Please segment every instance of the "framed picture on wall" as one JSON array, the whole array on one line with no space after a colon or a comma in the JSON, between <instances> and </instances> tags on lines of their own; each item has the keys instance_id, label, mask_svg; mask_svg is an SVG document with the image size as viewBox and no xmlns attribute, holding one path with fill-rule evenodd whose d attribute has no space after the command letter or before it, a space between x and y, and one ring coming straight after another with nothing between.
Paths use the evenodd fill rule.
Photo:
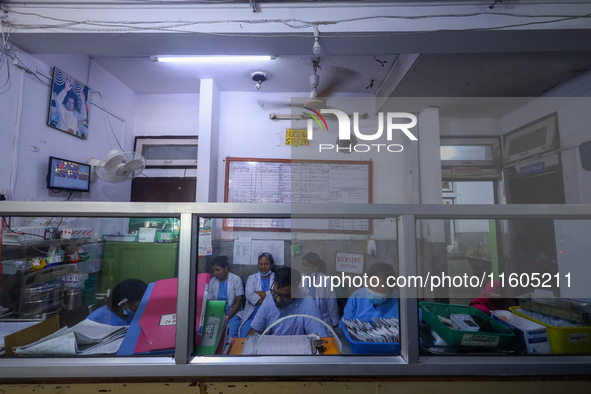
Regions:
<instances>
[{"instance_id":1,"label":"framed picture on wall","mask_svg":"<svg viewBox=\"0 0 591 394\"><path fill-rule=\"evenodd\" d=\"M56 67L54 67L53 80L51 92L48 120L48 125L55 128L83 139L87 139L88 131L88 124L90 104L89 97L92 90L85 85Z\"/></svg>"}]
</instances>

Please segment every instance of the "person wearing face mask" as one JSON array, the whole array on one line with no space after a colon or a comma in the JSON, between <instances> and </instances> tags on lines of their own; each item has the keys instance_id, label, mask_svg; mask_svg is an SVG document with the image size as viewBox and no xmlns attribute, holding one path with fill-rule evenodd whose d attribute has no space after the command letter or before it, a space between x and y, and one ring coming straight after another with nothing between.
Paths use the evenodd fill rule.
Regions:
<instances>
[{"instance_id":1,"label":"person wearing face mask","mask_svg":"<svg viewBox=\"0 0 591 394\"><path fill-rule=\"evenodd\" d=\"M399 318L399 307L397 291L392 289L387 286L387 277L396 275L391 265L381 262L372 265L368 271L368 281L373 276L379 278L379 284L374 287L370 286L356 290L349 298L345 307L343 318L348 319L358 319L362 321L371 321L375 318Z\"/></svg>"},{"instance_id":2,"label":"person wearing face mask","mask_svg":"<svg viewBox=\"0 0 591 394\"><path fill-rule=\"evenodd\" d=\"M122 326L130 324L140 304L147 287L146 283L137 279L128 279L123 281L113 288L113 290L103 306L99 308L90 314L87 319L96 322L113 326Z\"/></svg>"},{"instance_id":3,"label":"person wearing face mask","mask_svg":"<svg viewBox=\"0 0 591 394\"><path fill-rule=\"evenodd\" d=\"M271 289L271 296L265 298L258 312L252 322L248 336L257 333L261 334L277 320L286 316L303 314L321 319L320 311L314 300L305 294L300 294L300 283L301 275L297 270L286 267L281 267L276 270L274 280ZM287 319L270 328L265 335L306 335L317 334L322 337L328 336L325 326L316 320L300 316Z\"/></svg>"},{"instance_id":4,"label":"person wearing face mask","mask_svg":"<svg viewBox=\"0 0 591 394\"><path fill-rule=\"evenodd\" d=\"M217 256L212 263L212 267L214 276L209 281L208 300L226 301L226 318L228 322L229 335L232 337L237 337L241 318L237 315L242 306L241 298L244 293L241 277L229 272L229 268L228 257L224 256Z\"/></svg>"},{"instance_id":5,"label":"person wearing face mask","mask_svg":"<svg viewBox=\"0 0 591 394\"><path fill-rule=\"evenodd\" d=\"M262 304L265 299L271 295L271 286L274 281L274 274L272 270L274 267L274 261L273 256L269 253L261 253L258 257L258 272L249 276L246 285L245 293L246 297L246 303L245 308L241 315L241 322L239 332L239 337L246 337L251 328L251 324Z\"/></svg>"},{"instance_id":6,"label":"person wearing face mask","mask_svg":"<svg viewBox=\"0 0 591 394\"><path fill-rule=\"evenodd\" d=\"M310 252L303 257L302 266L304 273L302 277L302 289L311 297L313 298L318 306L322 316L322 320L332 326L338 326L340 320L338 312L338 307L335 292L329 288L324 286L326 274L326 264L316 253ZM311 277L311 281L303 279L305 276Z\"/></svg>"}]
</instances>

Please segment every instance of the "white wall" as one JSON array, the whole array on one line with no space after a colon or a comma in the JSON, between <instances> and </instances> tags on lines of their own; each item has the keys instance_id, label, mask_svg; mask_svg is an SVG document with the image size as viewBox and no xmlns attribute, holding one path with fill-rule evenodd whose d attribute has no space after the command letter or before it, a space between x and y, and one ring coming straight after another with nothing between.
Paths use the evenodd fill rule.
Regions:
<instances>
[{"instance_id":1,"label":"white wall","mask_svg":"<svg viewBox=\"0 0 591 394\"><path fill-rule=\"evenodd\" d=\"M10 199L21 201L35 201L64 200L67 196L66 192L55 194L46 189L46 179L49 155L86 163L91 157L104 158L111 149L118 148L113 132L127 150L132 148L135 105L135 95L132 91L97 64L92 63L89 57L74 55L40 55L30 59L37 63L38 77L47 84L22 71L10 62L11 80L9 90L0 96L0 113L2 117L0 139L2 150L0 184L0 188L10 188ZM84 140L47 126L47 117L49 105L51 75L53 65L58 67L94 90L102 92L104 103L96 93L92 98L92 102L98 102L125 118L125 123L109 115L110 126L103 111L94 106L90 108L88 139ZM114 184L97 180L91 187L91 193L74 193L72 200L106 201L129 201L130 191L130 181ZM12 153L15 140L18 140L16 161ZM13 173L16 179L14 187L10 186L10 179ZM19 99L22 103L22 109L19 109ZM23 83L19 85L21 74Z\"/></svg>"},{"instance_id":2,"label":"white wall","mask_svg":"<svg viewBox=\"0 0 591 394\"><path fill-rule=\"evenodd\" d=\"M406 149L400 153L358 153L345 154L332 151L319 153L319 144L334 144L337 138L337 121L328 121L328 131L314 127L314 137L309 146L291 147L285 145L285 130L289 128L306 128L307 121L269 120L269 113L290 114L292 108L276 106L270 109L264 109L256 102L279 103L289 103L292 97L306 97L309 93L299 93L221 92L221 111L220 116L218 185L217 200L222 203L224 196L226 157L240 157L261 158L365 161L371 159L373 163L373 204L409 203L413 195L408 190L413 190L411 169L413 161L411 143L402 133L394 133L392 143L402 144ZM330 100L328 106L345 110L353 103L360 103L355 109L361 113L370 112L375 106L373 99L337 97ZM378 220L374 222L374 235L387 239L394 239L391 224L386 224L381 228ZM360 120L360 131L365 134L374 134L377 129L377 118ZM263 233L257 233L252 237L264 237ZM327 239L344 236L326 235ZM376 142L385 143L385 137ZM289 234L275 234L284 237Z\"/></svg>"},{"instance_id":3,"label":"white wall","mask_svg":"<svg viewBox=\"0 0 591 394\"><path fill-rule=\"evenodd\" d=\"M136 99L134 137L141 136L165 136L169 135L180 136L197 136L199 120L199 94L137 94ZM151 177L196 177L196 169L192 168L186 169L144 169L144 174ZM133 140L131 146L133 150Z\"/></svg>"},{"instance_id":4,"label":"white wall","mask_svg":"<svg viewBox=\"0 0 591 394\"><path fill-rule=\"evenodd\" d=\"M440 117L440 136L481 136L500 135L501 131L499 123L499 118L493 117Z\"/></svg>"}]
</instances>

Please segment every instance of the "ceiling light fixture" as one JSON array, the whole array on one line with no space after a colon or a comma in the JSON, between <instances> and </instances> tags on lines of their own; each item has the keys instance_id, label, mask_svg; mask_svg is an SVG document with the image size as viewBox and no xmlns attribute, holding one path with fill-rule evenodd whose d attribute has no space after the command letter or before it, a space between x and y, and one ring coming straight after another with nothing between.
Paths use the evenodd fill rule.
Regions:
<instances>
[{"instance_id":1,"label":"ceiling light fixture","mask_svg":"<svg viewBox=\"0 0 591 394\"><path fill-rule=\"evenodd\" d=\"M181 63L228 63L251 62L259 62L271 60L275 60L276 56L150 56L150 60L156 62Z\"/></svg>"},{"instance_id":2,"label":"ceiling light fixture","mask_svg":"<svg viewBox=\"0 0 591 394\"><path fill-rule=\"evenodd\" d=\"M321 50L321 47L319 43L319 31L317 27L317 25L314 29L314 36L313 53L317 55L320 54Z\"/></svg>"}]
</instances>

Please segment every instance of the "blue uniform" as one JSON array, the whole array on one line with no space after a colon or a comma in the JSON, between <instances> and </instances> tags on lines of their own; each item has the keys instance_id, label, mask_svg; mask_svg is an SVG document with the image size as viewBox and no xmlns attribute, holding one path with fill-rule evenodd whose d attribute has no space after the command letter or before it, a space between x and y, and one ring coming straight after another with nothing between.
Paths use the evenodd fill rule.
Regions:
<instances>
[{"instance_id":1,"label":"blue uniform","mask_svg":"<svg viewBox=\"0 0 591 394\"><path fill-rule=\"evenodd\" d=\"M130 324L133 317L132 315L126 320L121 319L120 317L108 309L107 305L105 305L92 312L86 319L96 322L113 326L122 326Z\"/></svg>"},{"instance_id":2,"label":"blue uniform","mask_svg":"<svg viewBox=\"0 0 591 394\"><path fill-rule=\"evenodd\" d=\"M370 302L365 288L362 288L355 291L348 300L344 310L343 318L350 319L358 319L362 321L371 321L375 318L399 318L399 302L398 298L387 298L385 303L375 306Z\"/></svg>"},{"instance_id":3,"label":"blue uniform","mask_svg":"<svg viewBox=\"0 0 591 394\"><path fill-rule=\"evenodd\" d=\"M303 314L312 316L322 320L322 316L318 307L313 299L309 297L296 299L289 305L282 309L277 308L272 297L266 297L252 322L251 327L261 333L274 322L279 319L288 315ZM297 317L286 319L269 330L266 335L307 335L317 333L320 337L325 337L329 336L323 324L315 320L302 317Z\"/></svg>"}]
</instances>

